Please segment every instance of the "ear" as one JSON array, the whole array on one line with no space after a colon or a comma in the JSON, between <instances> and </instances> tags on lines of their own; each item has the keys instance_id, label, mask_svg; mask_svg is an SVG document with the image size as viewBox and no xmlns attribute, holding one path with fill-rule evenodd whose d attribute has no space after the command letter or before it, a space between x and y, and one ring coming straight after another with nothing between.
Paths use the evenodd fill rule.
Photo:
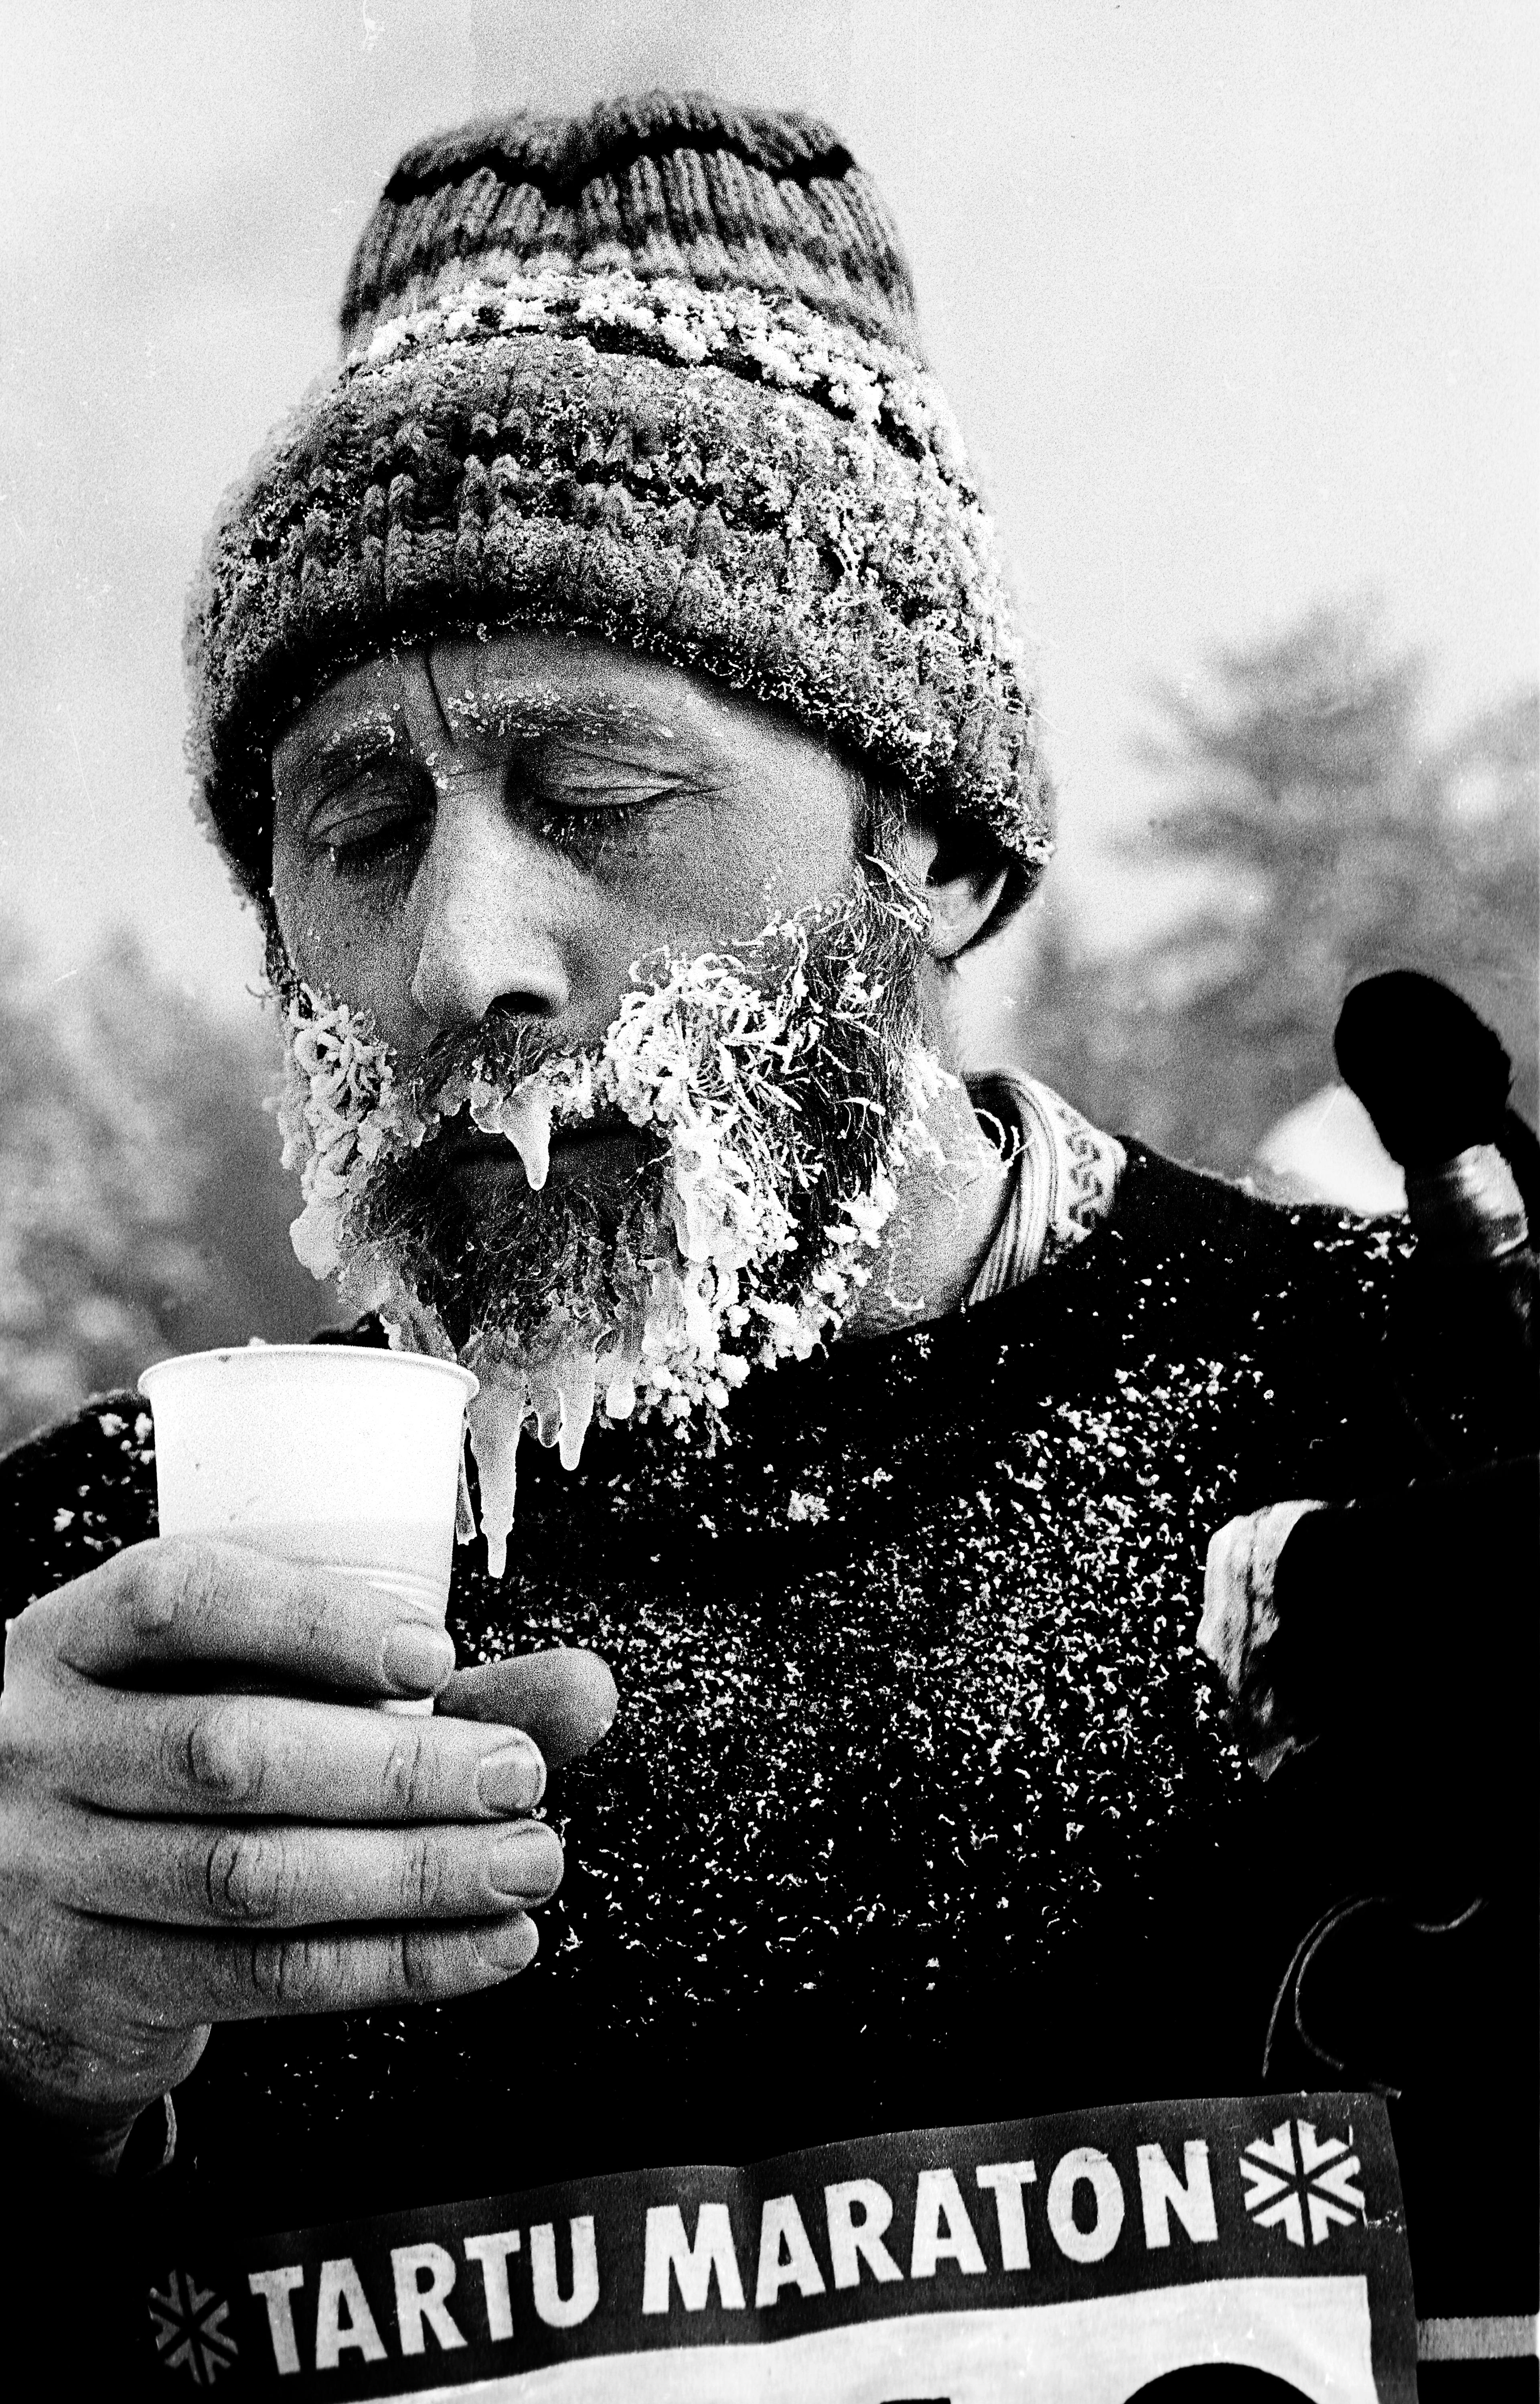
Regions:
<instances>
[{"instance_id":1,"label":"ear","mask_svg":"<svg viewBox=\"0 0 1540 2404\"><path fill-rule=\"evenodd\" d=\"M985 860L944 840L925 819L907 818L899 839L900 860L905 876L920 892L929 912L928 950L942 964L955 959L987 925L1002 894L1010 871L992 859Z\"/></svg>"}]
</instances>

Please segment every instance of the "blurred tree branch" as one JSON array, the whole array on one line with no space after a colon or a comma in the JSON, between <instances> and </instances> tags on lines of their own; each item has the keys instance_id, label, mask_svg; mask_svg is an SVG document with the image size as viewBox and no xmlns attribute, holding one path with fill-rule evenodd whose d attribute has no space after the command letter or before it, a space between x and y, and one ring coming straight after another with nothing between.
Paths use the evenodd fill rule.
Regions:
<instances>
[{"instance_id":1,"label":"blurred tree branch","mask_svg":"<svg viewBox=\"0 0 1540 2404\"><path fill-rule=\"evenodd\" d=\"M1113 961L1086 957L1071 921L1050 904L1038 948L1030 1057L1101 1120L1140 1132L1167 1150L1233 1174L1244 1171L1268 1125L1334 1075L1330 1038L1342 997L1357 979L1390 966L1418 967L1456 985L1501 1032L1515 1060L1517 1104L1533 1120L1536 1104L1536 976L1540 952L1540 696L1527 689L1503 698L1440 745L1423 732L1425 669L1419 656L1388 651L1376 611L1364 606L1319 608L1274 638L1216 654L1202 682L1156 690L1157 723L1141 754L1168 786L1170 805L1123 854L1161 871L1181 864L1197 879L1200 899L1177 925Z\"/></svg>"},{"instance_id":2,"label":"blurred tree branch","mask_svg":"<svg viewBox=\"0 0 1540 2404\"><path fill-rule=\"evenodd\" d=\"M275 1041L253 1011L249 1028L217 1020L154 974L137 943L124 935L110 941L77 976L49 979L15 920L0 923L0 1445L72 1408L90 1392L133 1382L148 1361L174 1349L306 1335L331 1316L328 1297L297 1265L287 1238L294 1200L279 1167L276 1133L259 1103L276 1064Z\"/></svg>"}]
</instances>

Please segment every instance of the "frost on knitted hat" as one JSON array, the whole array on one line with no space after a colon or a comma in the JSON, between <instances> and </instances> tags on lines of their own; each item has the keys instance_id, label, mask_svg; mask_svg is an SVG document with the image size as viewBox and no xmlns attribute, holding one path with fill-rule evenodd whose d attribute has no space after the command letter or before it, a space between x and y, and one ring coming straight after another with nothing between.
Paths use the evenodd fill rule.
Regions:
<instances>
[{"instance_id":1,"label":"frost on knitted hat","mask_svg":"<svg viewBox=\"0 0 1540 2404\"><path fill-rule=\"evenodd\" d=\"M189 612L193 762L211 824L247 889L260 894L271 874L271 745L286 720L345 667L399 641L512 625L584 629L788 709L942 820L987 837L1011 867L1008 901L1029 891L1050 850L1050 797L995 542L952 415L920 353L910 273L881 197L829 129L802 115L736 111L699 96L653 94L565 119L521 115L469 127L409 152L391 178L357 248L342 306L343 364L279 429L224 506Z\"/></svg>"}]
</instances>

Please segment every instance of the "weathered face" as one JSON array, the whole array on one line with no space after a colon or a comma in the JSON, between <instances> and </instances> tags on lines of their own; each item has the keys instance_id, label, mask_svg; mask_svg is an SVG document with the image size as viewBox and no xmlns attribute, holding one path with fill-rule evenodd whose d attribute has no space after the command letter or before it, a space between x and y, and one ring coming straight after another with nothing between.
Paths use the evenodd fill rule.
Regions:
<instances>
[{"instance_id":1,"label":"weathered face","mask_svg":"<svg viewBox=\"0 0 1540 2404\"><path fill-rule=\"evenodd\" d=\"M769 920L826 901L849 881L859 790L851 774L806 733L684 672L618 650L596 637L511 631L379 658L344 674L295 720L274 748L273 900L291 963L307 981L371 1012L381 1033L410 1061L436 1036L474 1027L493 1013L537 1021L556 1050L593 1044L611 1023L633 962L661 946L692 955L748 942Z\"/></svg>"},{"instance_id":2,"label":"weathered face","mask_svg":"<svg viewBox=\"0 0 1540 2404\"><path fill-rule=\"evenodd\" d=\"M894 949L853 846L861 790L854 776L808 734L690 676L584 637L511 633L378 658L341 677L287 730L274 753L273 900L289 965L310 988L367 1015L374 1034L431 1110L455 1071L492 1077L511 1093L544 1061L600 1055L627 991L657 980L660 963L732 953L751 961L749 979L777 973L770 957L749 950L767 924L799 918L809 925L808 980L856 957L888 996L863 1028L841 1007L820 1039L830 1069L818 1096L841 1094L841 1059L867 1100L836 1099L826 1125L801 1107L801 1126L831 1150L831 1176L866 1167L887 1034L905 1013L910 988L889 973ZM548 1192L536 1210L528 1189L543 1182L521 1152L459 1105L408 1161L382 1164L367 1199L371 1228L409 1237L423 1275L449 1271L455 1317L526 1324L533 1300L547 1298L573 1236L555 1204L617 1214L662 1167L658 1125L633 1104L552 1127Z\"/></svg>"},{"instance_id":3,"label":"weathered face","mask_svg":"<svg viewBox=\"0 0 1540 2404\"><path fill-rule=\"evenodd\" d=\"M719 1409L752 1364L805 1352L847 1318L897 1194L893 1180L934 1068L921 1054L924 961L963 943L992 908L1001 875L935 877L933 841L906 829L900 860L875 867L859 858L860 781L811 735L699 678L584 637L508 632L378 658L342 677L288 728L274 752L273 903L288 965L304 989L289 998L291 1156L305 1184L295 1246L319 1274L337 1267L435 1349L445 1335L483 1381L471 1419L494 1537L511 1513L513 1447L527 1424L572 1458L591 1418ZM892 867L928 888L902 895Z\"/></svg>"},{"instance_id":4,"label":"weathered face","mask_svg":"<svg viewBox=\"0 0 1540 2404\"><path fill-rule=\"evenodd\" d=\"M745 943L770 921L825 902L850 882L860 789L851 774L806 733L704 680L584 636L512 631L383 656L344 674L291 723L274 749L273 902L290 964L307 983L365 1011L408 1069L435 1040L468 1034L486 1022L524 1027L545 1053L588 1050L604 1039L637 962L664 947L685 957ZM630 1133L595 1128L554 1146L551 1184L616 1185L635 1169L640 1146ZM520 1171L507 1147L471 1138L442 1157L469 1209L486 1208Z\"/></svg>"}]
</instances>

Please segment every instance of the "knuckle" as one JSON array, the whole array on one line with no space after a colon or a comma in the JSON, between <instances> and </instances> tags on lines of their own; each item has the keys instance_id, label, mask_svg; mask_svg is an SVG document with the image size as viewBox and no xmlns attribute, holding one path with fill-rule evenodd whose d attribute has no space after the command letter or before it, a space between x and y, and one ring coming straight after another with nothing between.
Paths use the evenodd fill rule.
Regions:
<instances>
[{"instance_id":1,"label":"knuckle","mask_svg":"<svg viewBox=\"0 0 1540 2404\"><path fill-rule=\"evenodd\" d=\"M269 1922L281 1919L286 1882L282 1846L269 1836L246 1829L224 1829L217 1831L203 1854L202 1897L216 1919L238 1923Z\"/></svg>"},{"instance_id":2,"label":"knuckle","mask_svg":"<svg viewBox=\"0 0 1540 2404\"><path fill-rule=\"evenodd\" d=\"M3 1700L8 1706L29 1679L58 1685L60 1669L64 1666L68 1626L75 1597L87 1580L77 1580L29 1601L5 1622Z\"/></svg>"},{"instance_id":3,"label":"knuckle","mask_svg":"<svg viewBox=\"0 0 1540 2404\"><path fill-rule=\"evenodd\" d=\"M27 1811L43 1795L55 1793L66 1781L68 1764L80 1756L82 1739L73 1698L68 1689L45 1678L24 1675L13 1651L7 1654L4 1687L0 1691L0 1789L14 1806Z\"/></svg>"},{"instance_id":4,"label":"knuckle","mask_svg":"<svg viewBox=\"0 0 1540 2404\"><path fill-rule=\"evenodd\" d=\"M251 1807L259 1803L263 1780L261 1756L244 1714L221 1703L199 1710L188 1720L172 1724L167 1735L173 1773L204 1801L229 1808Z\"/></svg>"},{"instance_id":5,"label":"knuckle","mask_svg":"<svg viewBox=\"0 0 1540 2404\"><path fill-rule=\"evenodd\" d=\"M413 1837L402 1863L399 1903L403 1913L424 1919L440 1910L448 1899L452 1875L441 1846L427 1833Z\"/></svg>"},{"instance_id":6,"label":"knuckle","mask_svg":"<svg viewBox=\"0 0 1540 2404\"><path fill-rule=\"evenodd\" d=\"M7 1656L6 1686L0 1697L0 1782L7 1783L21 1775L35 1746L37 1732L31 1723L36 1713L29 1714L23 1708L12 1659Z\"/></svg>"},{"instance_id":7,"label":"knuckle","mask_svg":"<svg viewBox=\"0 0 1540 2404\"><path fill-rule=\"evenodd\" d=\"M0 1922L6 1923L0 1944L16 1936L29 1910L69 1915L89 1914L100 1884L100 1871L90 1842L91 1825L55 1799L30 1797L19 1807L0 1812Z\"/></svg>"},{"instance_id":8,"label":"knuckle","mask_svg":"<svg viewBox=\"0 0 1540 2404\"><path fill-rule=\"evenodd\" d=\"M33 1661L45 1644L47 1614L45 1603L33 1602L6 1621L4 1651L5 1683L7 1688L13 1686L18 1673Z\"/></svg>"},{"instance_id":9,"label":"knuckle","mask_svg":"<svg viewBox=\"0 0 1540 2404\"><path fill-rule=\"evenodd\" d=\"M298 1651L306 1661L329 1659L337 1649L337 1630L332 1611L328 1601L307 1589L301 1595L294 1606Z\"/></svg>"},{"instance_id":10,"label":"knuckle","mask_svg":"<svg viewBox=\"0 0 1540 2404\"><path fill-rule=\"evenodd\" d=\"M94 1954L98 1941L93 1921L74 1908L49 1912L46 1933L39 1931L33 1960L42 1968L47 1984L55 1995L78 1994L95 1966Z\"/></svg>"},{"instance_id":11,"label":"knuckle","mask_svg":"<svg viewBox=\"0 0 1540 2404\"><path fill-rule=\"evenodd\" d=\"M397 1971L401 1994L407 2001L430 2002L456 1992L459 1983L453 1975L450 1944L435 1932L407 1927L396 1937Z\"/></svg>"},{"instance_id":12,"label":"knuckle","mask_svg":"<svg viewBox=\"0 0 1540 2404\"><path fill-rule=\"evenodd\" d=\"M204 1551L189 1539L175 1536L128 1548L115 1563L123 1590L122 1608L134 1633L167 1637L185 1623L210 1585L209 1565Z\"/></svg>"},{"instance_id":13,"label":"knuckle","mask_svg":"<svg viewBox=\"0 0 1540 2404\"><path fill-rule=\"evenodd\" d=\"M382 1772L382 1796L392 1815L410 1820L432 1817L440 1786L434 1747L412 1722L397 1723L404 1731L393 1740Z\"/></svg>"},{"instance_id":14,"label":"knuckle","mask_svg":"<svg viewBox=\"0 0 1540 2404\"><path fill-rule=\"evenodd\" d=\"M332 1950L327 1941L298 1936L253 1945L246 1955L248 1980L259 2002L270 2010L304 2010L326 1997Z\"/></svg>"},{"instance_id":15,"label":"knuckle","mask_svg":"<svg viewBox=\"0 0 1540 2404\"><path fill-rule=\"evenodd\" d=\"M93 1922L67 1906L62 1908L35 1888L17 1899L7 1959L0 1975L0 2013L8 2018L20 2016L26 2003L50 2006L77 1993L88 1967L89 1950L95 1934Z\"/></svg>"}]
</instances>

